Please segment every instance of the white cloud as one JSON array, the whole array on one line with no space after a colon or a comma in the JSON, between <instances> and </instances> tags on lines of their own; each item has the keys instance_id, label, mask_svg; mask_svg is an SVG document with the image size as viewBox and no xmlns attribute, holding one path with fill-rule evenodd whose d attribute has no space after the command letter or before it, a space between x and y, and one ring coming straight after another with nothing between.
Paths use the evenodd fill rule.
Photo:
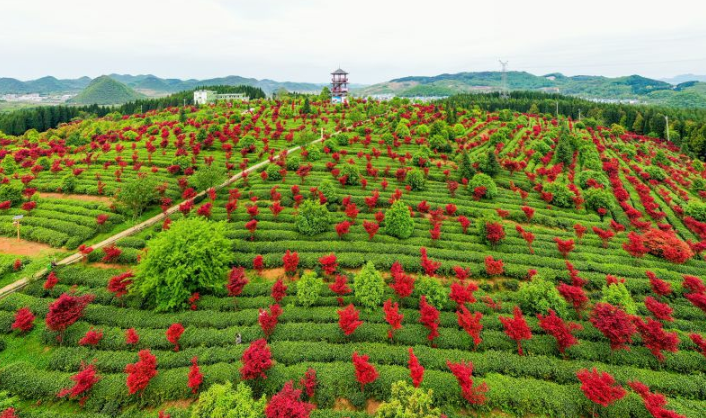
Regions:
<instances>
[{"instance_id":1,"label":"white cloud","mask_svg":"<svg viewBox=\"0 0 706 418\"><path fill-rule=\"evenodd\" d=\"M498 58L510 60L510 69L544 73L623 75L637 73L658 78L686 72L703 73L706 62L706 29L700 21L706 14L706 4L694 1L672 0L668 9L647 2L595 0L580 8L574 3L552 0L530 2L510 0L504 2L361 0L348 2L325 0L172 1L126 0L119 2L25 0L0 3L0 16L4 16L0 31L0 75L29 79L51 74L60 77L95 76L105 73L152 73L163 77L202 78L235 74L250 77L300 81L326 81L329 72L340 64L356 82L370 83L408 75L432 75L444 72L498 70Z\"/></svg>"}]
</instances>

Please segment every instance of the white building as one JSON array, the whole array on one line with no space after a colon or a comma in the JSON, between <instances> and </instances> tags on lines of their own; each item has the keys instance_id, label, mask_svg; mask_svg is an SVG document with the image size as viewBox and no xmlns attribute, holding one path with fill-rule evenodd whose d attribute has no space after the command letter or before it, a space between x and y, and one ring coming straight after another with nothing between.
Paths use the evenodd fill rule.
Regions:
<instances>
[{"instance_id":1,"label":"white building","mask_svg":"<svg viewBox=\"0 0 706 418\"><path fill-rule=\"evenodd\" d=\"M236 93L218 94L213 91L209 90L195 90L194 93L194 104L201 105L211 103L218 101L247 101L248 99L247 95L242 93Z\"/></svg>"}]
</instances>

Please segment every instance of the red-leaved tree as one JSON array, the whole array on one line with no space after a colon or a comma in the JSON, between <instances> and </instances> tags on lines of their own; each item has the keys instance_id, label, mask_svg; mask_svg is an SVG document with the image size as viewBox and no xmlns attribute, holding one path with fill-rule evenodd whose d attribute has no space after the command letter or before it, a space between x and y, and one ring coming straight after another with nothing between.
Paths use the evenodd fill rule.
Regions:
<instances>
[{"instance_id":1,"label":"red-leaved tree","mask_svg":"<svg viewBox=\"0 0 706 418\"><path fill-rule=\"evenodd\" d=\"M438 329L440 321L440 312L433 306L427 302L425 294L420 297L420 315L419 322L430 331L428 332L427 339L434 345L433 341L439 336Z\"/></svg>"},{"instance_id":2,"label":"red-leaved tree","mask_svg":"<svg viewBox=\"0 0 706 418\"><path fill-rule=\"evenodd\" d=\"M167 339L170 343L174 345L174 352L179 351L179 341L185 329L180 323L173 323L168 329L165 334Z\"/></svg>"},{"instance_id":3,"label":"red-leaved tree","mask_svg":"<svg viewBox=\"0 0 706 418\"><path fill-rule=\"evenodd\" d=\"M582 315L582 312L588 304L589 299L586 293L582 287L574 285L569 285L565 283L561 283L557 288L560 294L565 300L571 304L581 319Z\"/></svg>"},{"instance_id":4,"label":"red-leaved tree","mask_svg":"<svg viewBox=\"0 0 706 418\"><path fill-rule=\"evenodd\" d=\"M75 375L71 376L71 380L75 383L72 387L62 389L56 396L62 398L67 396L71 399L79 398L79 404L83 406L88 397L88 393L91 389L100 379L95 364L88 365L82 362L80 369Z\"/></svg>"},{"instance_id":5,"label":"red-leaved tree","mask_svg":"<svg viewBox=\"0 0 706 418\"><path fill-rule=\"evenodd\" d=\"M411 347L409 349L409 360L408 365L410 372L410 376L412 380L413 386L417 388L419 387L423 379L425 369L419 362Z\"/></svg>"},{"instance_id":6,"label":"red-leaved tree","mask_svg":"<svg viewBox=\"0 0 706 418\"><path fill-rule=\"evenodd\" d=\"M393 303L391 299L389 299L384 303L383 308L386 322L388 323L390 327L388 330L388 338L392 340L394 335L394 332L402 327L401 323L404 317L404 315L399 312L399 304L396 302Z\"/></svg>"},{"instance_id":7,"label":"red-leaved tree","mask_svg":"<svg viewBox=\"0 0 706 418\"><path fill-rule=\"evenodd\" d=\"M83 337L79 340L78 345L83 346L96 346L100 342L103 337L103 332L100 330L94 330L92 326Z\"/></svg>"},{"instance_id":8,"label":"red-leaved tree","mask_svg":"<svg viewBox=\"0 0 706 418\"><path fill-rule=\"evenodd\" d=\"M458 325L470 336L473 341L475 351L482 340L480 336L483 326L481 322L483 316L481 312L476 312L472 313L462 304L456 312Z\"/></svg>"},{"instance_id":9,"label":"red-leaved tree","mask_svg":"<svg viewBox=\"0 0 706 418\"><path fill-rule=\"evenodd\" d=\"M125 335L125 341L127 345L136 345L139 341L139 336L134 328L131 328L126 330Z\"/></svg>"},{"instance_id":10,"label":"red-leaved tree","mask_svg":"<svg viewBox=\"0 0 706 418\"><path fill-rule=\"evenodd\" d=\"M581 389L587 399L598 405L605 407L618 400L623 398L626 394L625 389L616 383L614 377L605 372L600 372L593 368L592 370L582 369L577 372L577 377L581 383Z\"/></svg>"},{"instance_id":11,"label":"red-leaved tree","mask_svg":"<svg viewBox=\"0 0 706 418\"><path fill-rule=\"evenodd\" d=\"M132 272L127 272L113 277L109 280L107 288L108 291L115 294L115 297L121 298L128 293L128 288L133 282L132 277L134 276Z\"/></svg>"},{"instance_id":12,"label":"red-leaved tree","mask_svg":"<svg viewBox=\"0 0 706 418\"><path fill-rule=\"evenodd\" d=\"M648 386L638 381L631 381L627 383L642 399L647 411L655 418L686 418L686 417L675 412L664 408L667 404L667 400L664 395L656 392L651 392Z\"/></svg>"},{"instance_id":13,"label":"red-leaved tree","mask_svg":"<svg viewBox=\"0 0 706 418\"><path fill-rule=\"evenodd\" d=\"M490 276L499 275L503 274L504 270L504 262L500 259L496 260L490 255L485 258L485 266L486 274Z\"/></svg>"},{"instance_id":14,"label":"red-leaved tree","mask_svg":"<svg viewBox=\"0 0 706 418\"><path fill-rule=\"evenodd\" d=\"M297 252L292 252L288 249L285 253L283 257L283 262L285 273L289 276L293 276L296 272L298 268L299 262L299 257Z\"/></svg>"},{"instance_id":15,"label":"red-leaved tree","mask_svg":"<svg viewBox=\"0 0 706 418\"><path fill-rule=\"evenodd\" d=\"M476 299L474 296L474 292L478 290L478 285L470 280L465 287L462 283L456 282L452 283L450 287L451 292L450 293L449 298L454 301L457 305L459 307L467 303L475 303Z\"/></svg>"},{"instance_id":16,"label":"red-leaved tree","mask_svg":"<svg viewBox=\"0 0 706 418\"><path fill-rule=\"evenodd\" d=\"M316 370L310 366L305 373L304 377L300 381L301 386L304 390L309 400L311 400L315 395L315 391L318 385L317 381L317 377Z\"/></svg>"},{"instance_id":17,"label":"red-leaved tree","mask_svg":"<svg viewBox=\"0 0 706 418\"><path fill-rule=\"evenodd\" d=\"M673 310L669 305L670 304L660 302L656 299L650 296L646 296L644 302L646 307L650 312L656 319L671 322L675 320L672 316Z\"/></svg>"},{"instance_id":18,"label":"red-leaved tree","mask_svg":"<svg viewBox=\"0 0 706 418\"><path fill-rule=\"evenodd\" d=\"M620 308L604 302L600 302L595 305L590 317L590 321L605 337L609 339L612 350L629 349L628 344L632 342L632 336L636 333L636 328L630 315Z\"/></svg>"},{"instance_id":19,"label":"red-leaved tree","mask_svg":"<svg viewBox=\"0 0 706 418\"><path fill-rule=\"evenodd\" d=\"M357 310L353 304L350 304L345 308L337 311L339 318L339 326L341 330L345 336L349 336L354 333L359 326L363 324L363 322L359 320L359 316L360 312Z\"/></svg>"},{"instance_id":20,"label":"red-leaved tree","mask_svg":"<svg viewBox=\"0 0 706 418\"><path fill-rule=\"evenodd\" d=\"M48 329L52 331L59 332L58 338L59 342L63 340L63 332L71 325L81 318L87 305L94 299L94 296L89 294L82 296L76 296L64 293L60 297L50 304L48 313L45 319L46 324Z\"/></svg>"},{"instance_id":21,"label":"red-leaved tree","mask_svg":"<svg viewBox=\"0 0 706 418\"><path fill-rule=\"evenodd\" d=\"M351 292L351 288L347 283L347 277L344 275L336 275L334 283L329 284L329 289L338 295L337 299L339 306L343 306L343 297Z\"/></svg>"},{"instance_id":22,"label":"red-leaved tree","mask_svg":"<svg viewBox=\"0 0 706 418\"><path fill-rule=\"evenodd\" d=\"M30 331L34 326L35 315L32 313L28 307L24 307L17 310L14 317L14 321L10 328L13 330L17 330L21 333L25 333Z\"/></svg>"},{"instance_id":23,"label":"red-leaved tree","mask_svg":"<svg viewBox=\"0 0 706 418\"><path fill-rule=\"evenodd\" d=\"M200 371L198 364L198 359L196 356L191 359L192 365L190 368L188 375L188 386L191 390L193 394L197 393L203 381L204 375Z\"/></svg>"},{"instance_id":24,"label":"red-leaved tree","mask_svg":"<svg viewBox=\"0 0 706 418\"><path fill-rule=\"evenodd\" d=\"M333 275L336 271L338 267L337 259L335 254L331 253L318 259L322 267L323 272L328 275Z\"/></svg>"},{"instance_id":25,"label":"red-leaved tree","mask_svg":"<svg viewBox=\"0 0 706 418\"><path fill-rule=\"evenodd\" d=\"M355 351L352 356L352 360L355 372L356 381L361 385L361 391L363 391L366 385L374 382L379 377L379 373L373 365L368 362L370 356L366 355L359 355Z\"/></svg>"},{"instance_id":26,"label":"red-leaved tree","mask_svg":"<svg viewBox=\"0 0 706 418\"><path fill-rule=\"evenodd\" d=\"M558 315L557 317L555 310L549 309L549 315L544 316L540 314L537 315L539 322L539 326L548 334L552 336L556 339L559 352L564 355L566 349L578 343L578 341L573 334L574 331L584 329L580 324L572 322L564 322Z\"/></svg>"},{"instance_id":27,"label":"red-leaved tree","mask_svg":"<svg viewBox=\"0 0 706 418\"><path fill-rule=\"evenodd\" d=\"M157 358L147 349L139 351L138 356L139 358L137 362L126 365L125 369L125 373L127 373L127 379L126 384L130 395L143 391L147 386L152 378L157 375Z\"/></svg>"},{"instance_id":28,"label":"red-leaved tree","mask_svg":"<svg viewBox=\"0 0 706 418\"><path fill-rule=\"evenodd\" d=\"M269 337L274 331L278 323L278 318L283 312L279 304L275 304L269 307L269 311L262 309L259 310L258 319L259 324L265 335L265 338L269 338Z\"/></svg>"},{"instance_id":29,"label":"red-leaved tree","mask_svg":"<svg viewBox=\"0 0 706 418\"><path fill-rule=\"evenodd\" d=\"M299 389L295 389L292 381L288 381L279 392L272 396L265 409L265 414L267 418L308 418L312 409L314 409L314 405L301 400L302 391Z\"/></svg>"},{"instance_id":30,"label":"red-leaved tree","mask_svg":"<svg viewBox=\"0 0 706 418\"><path fill-rule=\"evenodd\" d=\"M262 378L265 379L267 377L265 372L272 367L272 358L270 349L265 339L259 339L252 342L244 352L241 358L242 366L240 369L241 380L250 380L258 378Z\"/></svg>"},{"instance_id":31,"label":"red-leaved tree","mask_svg":"<svg viewBox=\"0 0 706 418\"><path fill-rule=\"evenodd\" d=\"M573 239L565 240L560 239L559 237L555 237L554 240L557 245L557 249L561 255L565 258L567 258L569 253L574 250L575 246Z\"/></svg>"},{"instance_id":32,"label":"red-leaved tree","mask_svg":"<svg viewBox=\"0 0 706 418\"><path fill-rule=\"evenodd\" d=\"M471 404L482 404L486 402L485 394L488 390L487 384L485 382L479 385L474 385L474 381L472 375L474 366L472 362L465 363L467 362L452 363L447 360L447 365L456 378L461 388L463 398Z\"/></svg>"},{"instance_id":33,"label":"red-leaved tree","mask_svg":"<svg viewBox=\"0 0 706 418\"><path fill-rule=\"evenodd\" d=\"M634 322L645 346L660 362L664 362L664 355L661 351L678 352L679 339L676 332L668 332L664 331L662 324L658 321L648 318L646 322L639 318L635 317Z\"/></svg>"},{"instance_id":34,"label":"red-leaved tree","mask_svg":"<svg viewBox=\"0 0 706 418\"><path fill-rule=\"evenodd\" d=\"M277 304L285 297L288 286L283 283L285 282L281 279L278 279L273 285L271 291L271 295Z\"/></svg>"},{"instance_id":35,"label":"red-leaved tree","mask_svg":"<svg viewBox=\"0 0 706 418\"><path fill-rule=\"evenodd\" d=\"M228 281L226 284L226 288L230 297L235 297L239 296L242 292L244 288L249 282L249 281L245 275L245 270L241 267L233 267L229 274Z\"/></svg>"},{"instance_id":36,"label":"red-leaved tree","mask_svg":"<svg viewBox=\"0 0 706 418\"><path fill-rule=\"evenodd\" d=\"M523 356L523 350L521 344L522 340L528 340L532 338L532 334L530 329L526 322L526 321L519 306L515 306L513 313L513 317L499 317L504 329L505 334L512 340L516 341L519 355Z\"/></svg>"}]
</instances>

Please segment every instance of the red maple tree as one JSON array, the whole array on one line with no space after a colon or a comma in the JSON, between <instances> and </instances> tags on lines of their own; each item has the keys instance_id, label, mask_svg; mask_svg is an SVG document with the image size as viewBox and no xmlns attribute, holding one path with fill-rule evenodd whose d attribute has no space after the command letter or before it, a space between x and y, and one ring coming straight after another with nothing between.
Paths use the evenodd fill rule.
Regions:
<instances>
[{"instance_id":1,"label":"red maple tree","mask_svg":"<svg viewBox=\"0 0 706 418\"><path fill-rule=\"evenodd\" d=\"M369 241L370 239L371 241L378 231L380 226L378 222L364 220L363 222L363 226L369 237Z\"/></svg>"},{"instance_id":2,"label":"red maple tree","mask_svg":"<svg viewBox=\"0 0 706 418\"><path fill-rule=\"evenodd\" d=\"M143 391L147 386L152 378L157 375L157 358L147 349L139 351L138 355L139 359L136 363L128 364L125 368L125 373L127 373L127 379L126 384L130 395Z\"/></svg>"},{"instance_id":3,"label":"red maple tree","mask_svg":"<svg viewBox=\"0 0 706 418\"><path fill-rule=\"evenodd\" d=\"M561 255L565 258L567 258L570 252L574 250L575 246L574 240L572 239L567 240L563 240L558 237L554 237L554 240L557 245L557 249Z\"/></svg>"},{"instance_id":4,"label":"red maple tree","mask_svg":"<svg viewBox=\"0 0 706 418\"><path fill-rule=\"evenodd\" d=\"M94 299L94 296L89 294L82 296L76 296L64 293L60 297L50 304L48 313L45 320L48 329L59 333L58 339L61 341L63 337L63 332L71 325L81 318L87 305Z\"/></svg>"},{"instance_id":5,"label":"red maple tree","mask_svg":"<svg viewBox=\"0 0 706 418\"><path fill-rule=\"evenodd\" d=\"M346 308L338 310L337 311L339 318L339 327L345 336L349 336L354 333L359 326L363 324L363 322L359 320L360 313L353 304L349 304Z\"/></svg>"},{"instance_id":6,"label":"red maple tree","mask_svg":"<svg viewBox=\"0 0 706 418\"><path fill-rule=\"evenodd\" d=\"M188 375L188 381L187 385L191 390L193 394L197 393L201 384L202 384L204 376L200 371L198 364L198 359L195 355L191 360L192 365L191 366Z\"/></svg>"},{"instance_id":7,"label":"red maple tree","mask_svg":"<svg viewBox=\"0 0 706 418\"><path fill-rule=\"evenodd\" d=\"M523 350L521 344L522 340L528 340L532 338L532 334L530 329L526 322L526 321L519 306L515 306L513 312L513 317L499 317L504 329L506 335L517 343L518 354L522 356L523 354Z\"/></svg>"},{"instance_id":8,"label":"red maple tree","mask_svg":"<svg viewBox=\"0 0 706 418\"><path fill-rule=\"evenodd\" d=\"M637 330L630 315L620 308L604 302L600 302L595 305L590 317L590 321L605 337L609 339L612 350L629 349L628 344L632 342L632 337Z\"/></svg>"},{"instance_id":9,"label":"red maple tree","mask_svg":"<svg viewBox=\"0 0 706 418\"><path fill-rule=\"evenodd\" d=\"M610 229L608 229L604 230L593 225L592 229L595 234L599 236L599 237L602 241L603 248L608 248L608 244L609 240L616 234Z\"/></svg>"},{"instance_id":10,"label":"red maple tree","mask_svg":"<svg viewBox=\"0 0 706 418\"><path fill-rule=\"evenodd\" d=\"M275 304L269 307L269 311L262 309L259 310L258 319L259 324L265 335L265 338L269 338L269 337L274 331L278 323L278 318L283 312L279 304Z\"/></svg>"},{"instance_id":11,"label":"red maple tree","mask_svg":"<svg viewBox=\"0 0 706 418\"><path fill-rule=\"evenodd\" d=\"M167 339L170 343L174 345L174 350L175 352L179 351L179 341L185 329L180 323L173 323L168 329L165 334Z\"/></svg>"},{"instance_id":12,"label":"red maple tree","mask_svg":"<svg viewBox=\"0 0 706 418\"><path fill-rule=\"evenodd\" d=\"M314 409L314 405L301 400L302 391L294 388L293 381L288 381L279 392L272 396L265 409L265 414L267 418L308 418L312 409Z\"/></svg>"},{"instance_id":13,"label":"red maple tree","mask_svg":"<svg viewBox=\"0 0 706 418\"><path fill-rule=\"evenodd\" d=\"M56 284L58 284L58 278L54 272L50 272L43 286L44 290L49 290L53 289Z\"/></svg>"},{"instance_id":14,"label":"red maple tree","mask_svg":"<svg viewBox=\"0 0 706 418\"><path fill-rule=\"evenodd\" d=\"M67 396L71 399L79 398L79 404L83 406L88 397L88 393L91 389L100 379L95 364L90 364L88 365L82 362L80 369L75 375L71 376L71 380L75 383L72 387L62 389L56 396L61 398Z\"/></svg>"},{"instance_id":15,"label":"red maple tree","mask_svg":"<svg viewBox=\"0 0 706 418\"><path fill-rule=\"evenodd\" d=\"M333 275L336 271L338 267L337 259L335 254L331 253L331 254L319 258L319 261L325 274L329 275Z\"/></svg>"},{"instance_id":16,"label":"red maple tree","mask_svg":"<svg viewBox=\"0 0 706 418\"><path fill-rule=\"evenodd\" d=\"M463 398L471 404L483 404L486 400L485 394L488 390L487 384L485 382L479 385L474 385L474 381L472 375L474 366L472 362L465 363L467 362L452 363L447 360L447 365L456 378L461 388Z\"/></svg>"},{"instance_id":17,"label":"red maple tree","mask_svg":"<svg viewBox=\"0 0 706 418\"><path fill-rule=\"evenodd\" d=\"M627 383L642 399L647 411L655 418L686 418L686 417L675 412L664 408L667 404L667 400L664 395L656 392L651 392L648 386L638 381L631 381Z\"/></svg>"},{"instance_id":18,"label":"red maple tree","mask_svg":"<svg viewBox=\"0 0 706 418\"><path fill-rule=\"evenodd\" d=\"M413 386L417 388L419 387L423 379L425 369L419 362L411 347L410 346L409 350L409 360L408 365L410 372L410 376L412 380Z\"/></svg>"},{"instance_id":19,"label":"red maple tree","mask_svg":"<svg viewBox=\"0 0 706 418\"><path fill-rule=\"evenodd\" d=\"M670 283L660 279L651 271L646 271L645 273L649 280L652 291L655 295L660 296L669 296L672 292L671 285Z\"/></svg>"},{"instance_id":20,"label":"red maple tree","mask_svg":"<svg viewBox=\"0 0 706 418\"><path fill-rule=\"evenodd\" d=\"M335 230L339 238L343 238L343 236L349 233L351 224L348 220L339 223L335 225Z\"/></svg>"},{"instance_id":21,"label":"red maple tree","mask_svg":"<svg viewBox=\"0 0 706 418\"><path fill-rule=\"evenodd\" d=\"M639 318L635 317L634 322L645 346L662 363L665 358L662 351L677 352L678 350L679 339L676 332L665 332L660 322L649 318L645 321Z\"/></svg>"},{"instance_id":22,"label":"red maple tree","mask_svg":"<svg viewBox=\"0 0 706 418\"><path fill-rule=\"evenodd\" d=\"M616 401L623 398L626 394L625 389L621 386L616 384L614 377L605 372L598 372L594 367L591 371L584 369L578 371L576 375L581 383L581 390L588 399L596 404L606 407Z\"/></svg>"},{"instance_id":23,"label":"red maple tree","mask_svg":"<svg viewBox=\"0 0 706 418\"><path fill-rule=\"evenodd\" d=\"M475 303L476 299L473 293L479 289L477 284L471 281L470 280L465 287L462 283L456 282L452 283L450 287L450 293L449 298L454 301L457 305L459 307L467 303Z\"/></svg>"},{"instance_id":24,"label":"red maple tree","mask_svg":"<svg viewBox=\"0 0 706 418\"><path fill-rule=\"evenodd\" d=\"M485 264L486 274L490 276L503 274L504 270L504 262L500 259L496 260L490 255L485 258Z\"/></svg>"},{"instance_id":25,"label":"red maple tree","mask_svg":"<svg viewBox=\"0 0 706 418\"><path fill-rule=\"evenodd\" d=\"M393 303L391 299L389 299L384 303L383 308L385 316L385 321L391 326L388 330L388 338L393 339L394 332L402 327L401 323L405 315L399 313L399 304L396 302Z\"/></svg>"},{"instance_id":26,"label":"red maple tree","mask_svg":"<svg viewBox=\"0 0 706 418\"><path fill-rule=\"evenodd\" d=\"M259 339L252 342L244 352L241 358L242 367L240 369L241 380L250 380L258 378L262 378L265 379L267 377L265 372L272 367L272 357L270 349L265 339Z\"/></svg>"},{"instance_id":27,"label":"red maple tree","mask_svg":"<svg viewBox=\"0 0 706 418\"><path fill-rule=\"evenodd\" d=\"M285 273L289 276L293 276L296 272L298 268L299 262L299 257L297 252L292 252L288 249L285 253L283 257L283 262Z\"/></svg>"},{"instance_id":28,"label":"red maple tree","mask_svg":"<svg viewBox=\"0 0 706 418\"><path fill-rule=\"evenodd\" d=\"M312 399L315 395L315 390L318 385L317 380L316 370L310 366L305 373L304 377L300 381L300 386L304 389L306 394L309 399Z\"/></svg>"},{"instance_id":29,"label":"red maple tree","mask_svg":"<svg viewBox=\"0 0 706 418\"><path fill-rule=\"evenodd\" d=\"M234 297L239 296L242 292L244 288L249 282L245 274L245 270L241 267L233 267L229 273L228 282L226 283L226 287L229 296Z\"/></svg>"},{"instance_id":30,"label":"red maple tree","mask_svg":"<svg viewBox=\"0 0 706 418\"><path fill-rule=\"evenodd\" d=\"M91 326L90 328L83 337L79 340L78 345L83 346L96 346L100 342L103 337L103 332L100 330L96 331Z\"/></svg>"},{"instance_id":31,"label":"red maple tree","mask_svg":"<svg viewBox=\"0 0 706 418\"><path fill-rule=\"evenodd\" d=\"M253 269L255 269L256 270L258 275L260 275L264 269L264 260L263 256L258 254L253 259Z\"/></svg>"},{"instance_id":32,"label":"red maple tree","mask_svg":"<svg viewBox=\"0 0 706 418\"><path fill-rule=\"evenodd\" d=\"M32 313L28 307L24 307L17 310L14 317L14 321L11 326L11 330L19 330L19 332L24 333L29 332L34 326L35 315Z\"/></svg>"},{"instance_id":33,"label":"red maple tree","mask_svg":"<svg viewBox=\"0 0 706 418\"><path fill-rule=\"evenodd\" d=\"M134 276L132 272L127 272L113 277L109 280L107 288L108 291L115 294L115 297L121 298L128 293L128 288L134 281L130 279Z\"/></svg>"},{"instance_id":34,"label":"red maple tree","mask_svg":"<svg viewBox=\"0 0 706 418\"><path fill-rule=\"evenodd\" d=\"M483 328L481 321L483 316L481 312L476 312L472 313L462 304L456 312L458 325L470 336L473 341L475 350L482 341L480 335Z\"/></svg>"},{"instance_id":35,"label":"red maple tree","mask_svg":"<svg viewBox=\"0 0 706 418\"><path fill-rule=\"evenodd\" d=\"M419 306L420 308L420 316L419 321L423 326L429 330L427 338L433 345L433 341L439 336L438 328L440 323L440 312L433 306L427 302L425 295L421 295Z\"/></svg>"},{"instance_id":36,"label":"red maple tree","mask_svg":"<svg viewBox=\"0 0 706 418\"><path fill-rule=\"evenodd\" d=\"M584 329L580 324L572 322L564 322L558 315L557 317L555 310L549 309L549 315L544 316L540 314L537 315L539 322L539 326L548 334L552 336L556 339L559 352L564 355L566 349L578 343L578 341L573 334L574 331Z\"/></svg>"},{"instance_id":37,"label":"red maple tree","mask_svg":"<svg viewBox=\"0 0 706 418\"><path fill-rule=\"evenodd\" d=\"M126 330L125 335L125 340L127 345L136 345L139 341L139 336L134 328L131 328Z\"/></svg>"},{"instance_id":38,"label":"red maple tree","mask_svg":"<svg viewBox=\"0 0 706 418\"><path fill-rule=\"evenodd\" d=\"M557 288L559 292L564 299L571 304L579 316L580 317L582 316L582 312L588 304L589 299L584 290L581 286L571 285L565 283L561 283Z\"/></svg>"},{"instance_id":39,"label":"red maple tree","mask_svg":"<svg viewBox=\"0 0 706 418\"><path fill-rule=\"evenodd\" d=\"M281 279L278 279L273 285L271 291L271 295L277 304L285 297L288 286L283 283L285 282Z\"/></svg>"},{"instance_id":40,"label":"red maple tree","mask_svg":"<svg viewBox=\"0 0 706 418\"><path fill-rule=\"evenodd\" d=\"M669 305L670 304L660 302L651 296L647 296L644 300L645 306L656 319L671 322L675 320L672 316L673 310Z\"/></svg>"},{"instance_id":41,"label":"red maple tree","mask_svg":"<svg viewBox=\"0 0 706 418\"><path fill-rule=\"evenodd\" d=\"M355 351L352 356L352 360L355 372L356 381L361 385L361 391L363 391L366 385L374 382L379 377L379 373L373 365L368 362L370 356L366 355L359 355Z\"/></svg>"}]
</instances>

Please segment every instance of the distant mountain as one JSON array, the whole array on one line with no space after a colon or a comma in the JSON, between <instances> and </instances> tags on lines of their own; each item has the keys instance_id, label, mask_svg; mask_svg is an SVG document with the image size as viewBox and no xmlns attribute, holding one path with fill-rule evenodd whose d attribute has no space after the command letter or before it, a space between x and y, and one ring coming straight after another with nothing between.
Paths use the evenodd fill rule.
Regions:
<instances>
[{"instance_id":1,"label":"distant mountain","mask_svg":"<svg viewBox=\"0 0 706 418\"><path fill-rule=\"evenodd\" d=\"M70 99L68 103L87 105L94 104L105 105L120 104L146 97L126 85L108 76L100 76L92 81L83 91L76 96Z\"/></svg>"},{"instance_id":2,"label":"distant mountain","mask_svg":"<svg viewBox=\"0 0 706 418\"><path fill-rule=\"evenodd\" d=\"M660 79L663 81L667 82L671 84L677 85L691 81L706 82L706 75L684 74L682 75L678 75L674 77Z\"/></svg>"},{"instance_id":3,"label":"distant mountain","mask_svg":"<svg viewBox=\"0 0 706 418\"><path fill-rule=\"evenodd\" d=\"M706 83L688 82L676 86L664 81L651 79L636 75L612 78L586 75L566 76L557 72L539 76L524 72L515 72L511 71L506 74L509 90L534 90L574 95L590 99L611 100L635 100L641 102L661 104L678 107L699 107L706 108ZM443 74L435 76L413 76L394 79L387 82L375 84L361 89L354 89L352 93L358 96L381 95L394 95L406 97L425 96L446 96L458 93L471 92L490 92L499 90L502 83L502 72L463 72L454 74Z\"/></svg>"}]
</instances>

